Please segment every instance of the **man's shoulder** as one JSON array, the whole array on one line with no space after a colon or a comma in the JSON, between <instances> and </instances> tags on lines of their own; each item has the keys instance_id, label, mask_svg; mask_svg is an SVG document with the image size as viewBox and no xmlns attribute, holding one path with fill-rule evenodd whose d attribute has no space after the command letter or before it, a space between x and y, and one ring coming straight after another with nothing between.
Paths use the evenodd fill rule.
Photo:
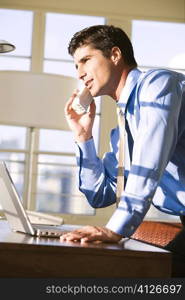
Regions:
<instances>
[{"instance_id":1,"label":"man's shoulder","mask_svg":"<svg viewBox=\"0 0 185 300\"><path fill-rule=\"evenodd\" d=\"M141 79L153 78L164 77L185 77L185 74L178 72L175 70L164 68L152 68L154 69L150 69L146 71L142 72Z\"/></svg>"},{"instance_id":2,"label":"man's shoulder","mask_svg":"<svg viewBox=\"0 0 185 300\"><path fill-rule=\"evenodd\" d=\"M151 69L147 71L142 73L137 84L137 94L136 92L138 102L156 103L163 104L164 104L164 99L168 100L167 99L166 94L167 95L176 95L177 93L177 88L178 86L181 90L181 85L184 84L185 80L185 75L181 73L172 70L166 69L161 69ZM172 97L168 98L168 99L172 99Z\"/></svg>"},{"instance_id":3,"label":"man's shoulder","mask_svg":"<svg viewBox=\"0 0 185 300\"><path fill-rule=\"evenodd\" d=\"M145 88L149 86L157 85L166 83L168 82L168 83L172 80L176 78L178 78L182 75L183 76L185 76L185 75L177 72L173 70L162 68L152 68L154 69L150 69L142 73L138 81L138 88L142 87L144 86Z\"/></svg>"},{"instance_id":4,"label":"man's shoulder","mask_svg":"<svg viewBox=\"0 0 185 300\"><path fill-rule=\"evenodd\" d=\"M173 76L179 73L176 72L176 71L168 69L162 68L152 68L154 69L150 69L144 72L142 72L142 77L143 79L148 77L152 77L167 76Z\"/></svg>"}]
</instances>

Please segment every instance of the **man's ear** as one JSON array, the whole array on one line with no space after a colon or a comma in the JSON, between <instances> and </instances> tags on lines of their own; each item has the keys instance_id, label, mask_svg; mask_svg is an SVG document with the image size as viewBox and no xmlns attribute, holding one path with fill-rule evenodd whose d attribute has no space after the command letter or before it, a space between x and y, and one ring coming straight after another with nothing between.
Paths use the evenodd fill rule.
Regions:
<instances>
[{"instance_id":1,"label":"man's ear","mask_svg":"<svg viewBox=\"0 0 185 300\"><path fill-rule=\"evenodd\" d=\"M111 59L115 65L117 65L121 59L122 58L122 54L120 48L116 46L112 48L111 51Z\"/></svg>"}]
</instances>

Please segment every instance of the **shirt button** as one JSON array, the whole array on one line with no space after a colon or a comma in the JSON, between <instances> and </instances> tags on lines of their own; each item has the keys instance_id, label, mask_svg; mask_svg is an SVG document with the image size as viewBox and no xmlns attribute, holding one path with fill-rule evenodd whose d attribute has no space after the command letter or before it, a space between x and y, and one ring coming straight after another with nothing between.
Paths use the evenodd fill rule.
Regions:
<instances>
[{"instance_id":1,"label":"shirt button","mask_svg":"<svg viewBox=\"0 0 185 300\"><path fill-rule=\"evenodd\" d=\"M181 209L180 214L183 214L185 212L182 210Z\"/></svg>"},{"instance_id":2,"label":"shirt button","mask_svg":"<svg viewBox=\"0 0 185 300\"><path fill-rule=\"evenodd\" d=\"M152 201L152 198L148 198L148 201Z\"/></svg>"},{"instance_id":3,"label":"shirt button","mask_svg":"<svg viewBox=\"0 0 185 300\"><path fill-rule=\"evenodd\" d=\"M133 226L129 227L132 229L130 230L134 230L135 227Z\"/></svg>"}]
</instances>

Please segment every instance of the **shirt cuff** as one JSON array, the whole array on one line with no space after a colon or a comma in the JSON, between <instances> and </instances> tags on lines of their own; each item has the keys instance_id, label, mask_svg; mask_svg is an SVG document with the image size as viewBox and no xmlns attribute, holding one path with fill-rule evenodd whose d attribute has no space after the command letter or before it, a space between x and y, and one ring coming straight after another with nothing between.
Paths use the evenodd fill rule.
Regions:
<instances>
[{"instance_id":1,"label":"shirt cuff","mask_svg":"<svg viewBox=\"0 0 185 300\"><path fill-rule=\"evenodd\" d=\"M108 222L105 227L111 230L116 233L121 235L125 237L129 237L133 234L136 229L134 225L133 224L133 217L126 212L122 211L121 208L117 208Z\"/></svg>"},{"instance_id":2,"label":"shirt cuff","mask_svg":"<svg viewBox=\"0 0 185 300\"><path fill-rule=\"evenodd\" d=\"M82 156L84 160L85 159L94 160L94 159L96 160L97 159L96 150L94 142L94 139L92 138L84 142L78 142L74 143L76 144L76 155L77 157Z\"/></svg>"},{"instance_id":3,"label":"shirt cuff","mask_svg":"<svg viewBox=\"0 0 185 300\"><path fill-rule=\"evenodd\" d=\"M128 199L128 197L123 197L125 198L120 201L119 205L106 225L106 229L107 228L125 237L130 237L136 230L143 220L145 215L149 208L151 203L147 200L145 199L142 205L137 209L133 209L129 213L128 208L125 207L124 203L127 203Z\"/></svg>"}]
</instances>

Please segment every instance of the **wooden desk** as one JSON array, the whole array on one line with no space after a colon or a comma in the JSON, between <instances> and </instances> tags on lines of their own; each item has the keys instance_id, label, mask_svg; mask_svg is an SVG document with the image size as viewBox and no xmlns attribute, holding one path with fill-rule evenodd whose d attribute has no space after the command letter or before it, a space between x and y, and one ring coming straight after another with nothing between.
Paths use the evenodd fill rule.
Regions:
<instances>
[{"instance_id":1,"label":"wooden desk","mask_svg":"<svg viewBox=\"0 0 185 300\"><path fill-rule=\"evenodd\" d=\"M150 278L154 277L161 278L167 278L171 277L171 253L157 247L151 246L141 242L130 239L125 239L118 244L89 244L85 246L78 243L61 243L59 239L53 238L41 238L33 237L20 233L11 232L6 220L0 220L0 277L47 278L113 278L117 277L128 278Z\"/></svg>"}]
</instances>

